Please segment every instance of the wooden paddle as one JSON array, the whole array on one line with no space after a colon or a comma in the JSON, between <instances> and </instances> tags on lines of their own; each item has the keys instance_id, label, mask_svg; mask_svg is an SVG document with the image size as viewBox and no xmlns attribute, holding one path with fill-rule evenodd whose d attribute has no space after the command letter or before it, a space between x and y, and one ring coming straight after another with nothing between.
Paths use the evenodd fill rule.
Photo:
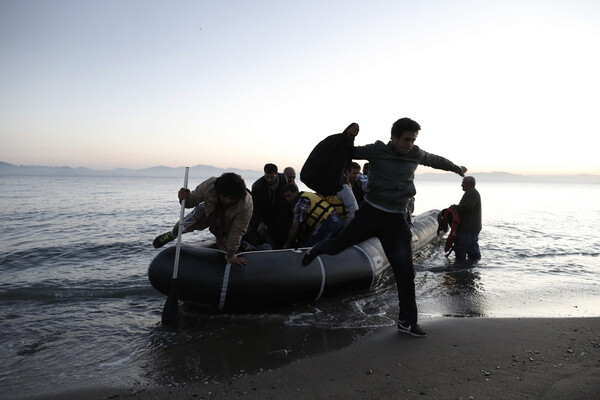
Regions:
<instances>
[{"instance_id":1,"label":"wooden paddle","mask_svg":"<svg viewBox=\"0 0 600 400\"><path fill-rule=\"evenodd\" d=\"M181 200L181 206L178 231L177 238L175 259L170 293L165 303L162 314L162 325L166 325L175 329L178 327L179 319L179 310L177 292L177 278L181 244L181 238L183 229L183 225L185 208L185 200ZM185 171L184 186L187 190L188 181L189 167L186 167Z\"/></svg>"}]
</instances>

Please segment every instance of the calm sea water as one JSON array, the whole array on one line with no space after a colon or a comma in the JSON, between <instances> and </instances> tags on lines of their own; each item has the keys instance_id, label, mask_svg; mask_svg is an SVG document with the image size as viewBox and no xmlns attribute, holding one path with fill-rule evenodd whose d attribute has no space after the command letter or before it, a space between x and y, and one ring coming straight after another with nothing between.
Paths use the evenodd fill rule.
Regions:
<instances>
[{"instance_id":1,"label":"calm sea water","mask_svg":"<svg viewBox=\"0 0 600 400\"><path fill-rule=\"evenodd\" d=\"M159 324L165 297L154 290L147 280L147 266L158 252L151 245L152 238L165 231L178 219L179 209L175 194L184 179L103 177L4 177L0 177L0 306L3 314L0 335L0 398L28 397L81 386L180 386L190 382L223 381L277 367L312 354L348 346L356 338L382 328L392 329L397 311L395 287L389 274L372 290L261 313L236 315L211 315L182 305L182 325L177 333L166 331ZM440 241L416 257L417 297L422 325L426 328L428 319L442 316L461 317L588 317L600 315L600 184L530 184L480 182L477 186L483 198L484 228L480 237L483 259L472 266L458 266L445 256ZM455 182L417 182L416 213L443 208L459 201L462 193L458 176ZM204 238L211 234L202 232L189 235L185 240ZM193 186L205 177L189 177Z\"/></svg>"}]
</instances>

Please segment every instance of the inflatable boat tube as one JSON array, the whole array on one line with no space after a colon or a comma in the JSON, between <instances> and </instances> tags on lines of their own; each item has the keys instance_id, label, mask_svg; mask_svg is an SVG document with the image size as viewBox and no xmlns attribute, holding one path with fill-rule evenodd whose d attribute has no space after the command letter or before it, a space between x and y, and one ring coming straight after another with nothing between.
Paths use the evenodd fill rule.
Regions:
<instances>
[{"instance_id":1,"label":"inflatable boat tube","mask_svg":"<svg viewBox=\"0 0 600 400\"><path fill-rule=\"evenodd\" d=\"M378 238L371 239L346 249L335 256L321 255L307 267L301 266L301 257L309 248L244 252L239 254L248 260L245 266L226 264L223 251L200 246L182 245L178 269L177 290L179 300L211 309L218 312L243 312L260 310L277 305L312 302L330 294L368 288L372 287L389 265ZM170 293L176 246L172 246L159 253L151 263L148 270L149 280L154 288L165 295ZM412 239L413 253L421 249L437 237L439 210L431 210L413 218Z\"/></svg>"}]
</instances>

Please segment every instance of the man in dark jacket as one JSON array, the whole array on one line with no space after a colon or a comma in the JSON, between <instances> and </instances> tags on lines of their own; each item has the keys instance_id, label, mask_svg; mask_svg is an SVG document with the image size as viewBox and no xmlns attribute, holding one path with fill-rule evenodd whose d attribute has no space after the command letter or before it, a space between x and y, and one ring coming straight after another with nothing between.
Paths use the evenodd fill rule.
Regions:
<instances>
[{"instance_id":1,"label":"man in dark jacket","mask_svg":"<svg viewBox=\"0 0 600 400\"><path fill-rule=\"evenodd\" d=\"M461 185L464 193L458 205L450 206L457 211L461 221L457 228L454 249L457 261L465 261L467 255L470 260L479 260L481 257L478 241L478 237L482 227L481 203L480 194L475 188L476 183L475 178L471 176L467 176L463 180Z\"/></svg>"},{"instance_id":2,"label":"man in dark jacket","mask_svg":"<svg viewBox=\"0 0 600 400\"><path fill-rule=\"evenodd\" d=\"M285 201L282 190L287 181L285 175L278 172L278 167L271 163L264 165L264 176L258 179L252 186L252 194L254 210L251 225L251 233L249 237L254 234L255 245L263 245L268 244L271 248L276 249L281 248L291 225L292 215L291 206Z\"/></svg>"},{"instance_id":3,"label":"man in dark jacket","mask_svg":"<svg viewBox=\"0 0 600 400\"><path fill-rule=\"evenodd\" d=\"M356 199L359 206L360 206L364 199L364 195L365 195L362 183L359 179L359 175L361 169L359 164L355 162L352 162L349 167L347 174L348 182Z\"/></svg>"}]
</instances>

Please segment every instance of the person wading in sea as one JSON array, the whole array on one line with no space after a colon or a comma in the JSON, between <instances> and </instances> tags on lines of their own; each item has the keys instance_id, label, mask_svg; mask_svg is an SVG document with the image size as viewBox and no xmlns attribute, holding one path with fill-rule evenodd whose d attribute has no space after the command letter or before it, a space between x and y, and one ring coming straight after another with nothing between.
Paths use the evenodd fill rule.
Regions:
<instances>
[{"instance_id":1,"label":"person wading in sea","mask_svg":"<svg viewBox=\"0 0 600 400\"><path fill-rule=\"evenodd\" d=\"M482 228L481 199L479 192L475 188L476 182L474 177L468 176L463 179L461 186L464 193L458 205L453 205L450 207L457 211L461 221L456 230L456 236L454 244L454 250L457 261L465 261L467 256L472 261L479 260L481 257L478 241L479 234Z\"/></svg>"}]
</instances>

